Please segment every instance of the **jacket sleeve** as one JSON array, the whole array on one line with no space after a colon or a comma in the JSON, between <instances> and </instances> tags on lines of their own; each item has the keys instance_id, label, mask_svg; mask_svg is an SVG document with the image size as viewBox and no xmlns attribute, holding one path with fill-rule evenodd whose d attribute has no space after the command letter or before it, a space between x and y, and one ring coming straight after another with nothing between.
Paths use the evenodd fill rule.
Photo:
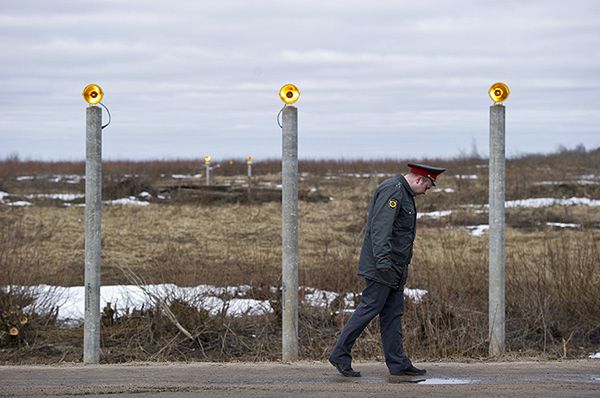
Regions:
<instances>
[{"instance_id":1,"label":"jacket sleeve","mask_svg":"<svg viewBox=\"0 0 600 398\"><path fill-rule=\"evenodd\" d=\"M370 217L370 230L373 254L376 260L375 268L380 269L391 268L392 264L390 256L392 247L391 243L394 221L399 210L402 197L401 191L392 186L384 188L376 194L373 202L372 213Z\"/></svg>"}]
</instances>

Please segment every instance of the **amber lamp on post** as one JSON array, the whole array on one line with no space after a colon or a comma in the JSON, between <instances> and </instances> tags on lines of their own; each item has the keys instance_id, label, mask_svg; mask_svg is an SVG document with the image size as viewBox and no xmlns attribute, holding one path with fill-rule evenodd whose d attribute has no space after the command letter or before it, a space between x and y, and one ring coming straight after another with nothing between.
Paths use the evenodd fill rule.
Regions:
<instances>
[{"instance_id":1,"label":"amber lamp on post","mask_svg":"<svg viewBox=\"0 0 600 398\"><path fill-rule=\"evenodd\" d=\"M206 155L204 158L205 169L206 177L206 186L210 186L210 181L211 161L211 157L210 155Z\"/></svg>"},{"instance_id":2,"label":"amber lamp on post","mask_svg":"<svg viewBox=\"0 0 600 398\"><path fill-rule=\"evenodd\" d=\"M498 104L503 102L507 99L510 94L510 90L506 84L501 82L494 83L489 89L488 93L490 97L494 102L494 104Z\"/></svg>"},{"instance_id":3,"label":"amber lamp on post","mask_svg":"<svg viewBox=\"0 0 600 398\"><path fill-rule=\"evenodd\" d=\"M292 84L286 84L280 89L279 94L279 95L281 99L286 105L290 105L294 103L299 99L300 93L300 92L296 86Z\"/></svg>"},{"instance_id":4,"label":"amber lamp on post","mask_svg":"<svg viewBox=\"0 0 600 398\"><path fill-rule=\"evenodd\" d=\"M248 155L246 159L247 167L247 175L249 179L252 177L252 167L253 159L251 155Z\"/></svg>"},{"instance_id":5,"label":"amber lamp on post","mask_svg":"<svg viewBox=\"0 0 600 398\"><path fill-rule=\"evenodd\" d=\"M88 84L84 89L82 94L86 102L91 105L95 105L101 102L104 96L103 91L99 85L95 84Z\"/></svg>"}]
</instances>

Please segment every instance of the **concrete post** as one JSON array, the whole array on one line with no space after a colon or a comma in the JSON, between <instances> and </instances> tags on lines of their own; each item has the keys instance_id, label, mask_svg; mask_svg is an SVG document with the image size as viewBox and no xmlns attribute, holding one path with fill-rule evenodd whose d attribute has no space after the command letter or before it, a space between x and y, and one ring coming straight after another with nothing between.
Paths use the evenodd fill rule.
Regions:
<instances>
[{"instance_id":1,"label":"concrete post","mask_svg":"<svg viewBox=\"0 0 600 398\"><path fill-rule=\"evenodd\" d=\"M210 170L211 172L210 164L206 163L205 166L206 177L206 181L205 185L208 186L212 185L211 184L210 179Z\"/></svg>"},{"instance_id":2,"label":"concrete post","mask_svg":"<svg viewBox=\"0 0 600 398\"><path fill-rule=\"evenodd\" d=\"M252 176L252 163L248 163L247 166L247 175L250 180Z\"/></svg>"},{"instance_id":3,"label":"concrete post","mask_svg":"<svg viewBox=\"0 0 600 398\"><path fill-rule=\"evenodd\" d=\"M89 106L86 112L86 168L85 191L85 301L84 324L84 348L83 359L85 364L95 364L99 362L100 352L100 318L101 254L101 223L102 165L101 161L102 131L102 115L101 108L96 106Z\"/></svg>"},{"instance_id":4,"label":"concrete post","mask_svg":"<svg viewBox=\"0 0 600 398\"><path fill-rule=\"evenodd\" d=\"M298 140L297 121L298 116L296 107L286 106L283 113L282 183L282 323L282 361L287 362L298 360L298 264L299 260L298 249L298 155L297 144Z\"/></svg>"},{"instance_id":5,"label":"concrete post","mask_svg":"<svg viewBox=\"0 0 600 398\"><path fill-rule=\"evenodd\" d=\"M504 251L505 245L504 235L505 229L505 107L501 104L497 104L490 107L490 144L489 167L489 306L488 310L489 324L489 355L495 357L501 356L505 350L505 255Z\"/></svg>"}]
</instances>

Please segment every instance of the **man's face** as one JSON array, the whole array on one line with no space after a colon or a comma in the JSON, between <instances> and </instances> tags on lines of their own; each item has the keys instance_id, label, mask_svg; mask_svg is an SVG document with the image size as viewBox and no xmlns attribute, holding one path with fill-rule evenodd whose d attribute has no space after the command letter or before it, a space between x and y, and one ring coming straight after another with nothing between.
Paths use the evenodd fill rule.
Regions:
<instances>
[{"instance_id":1,"label":"man's face","mask_svg":"<svg viewBox=\"0 0 600 398\"><path fill-rule=\"evenodd\" d=\"M433 184L432 180L426 177L420 177L417 177L415 181L414 186L411 187L414 193L417 195L425 194L427 190L431 188Z\"/></svg>"}]
</instances>

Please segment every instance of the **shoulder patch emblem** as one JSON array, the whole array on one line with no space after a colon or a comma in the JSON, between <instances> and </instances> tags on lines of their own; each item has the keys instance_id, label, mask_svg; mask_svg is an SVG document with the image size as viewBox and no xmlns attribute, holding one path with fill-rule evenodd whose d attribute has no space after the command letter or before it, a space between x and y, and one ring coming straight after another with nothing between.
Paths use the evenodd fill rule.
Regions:
<instances>
[{"instance_id":1,"label":"shoulder patch emblem","mask_svg":"<svg viewBox=\"0 0 600 398\"><path fill-rule=\"evenodd\" d=\"M388 204L391 209L395 209L397 206L397 200L395 199L390 199L388 203Z\"/></svg>"}]
</instances>

